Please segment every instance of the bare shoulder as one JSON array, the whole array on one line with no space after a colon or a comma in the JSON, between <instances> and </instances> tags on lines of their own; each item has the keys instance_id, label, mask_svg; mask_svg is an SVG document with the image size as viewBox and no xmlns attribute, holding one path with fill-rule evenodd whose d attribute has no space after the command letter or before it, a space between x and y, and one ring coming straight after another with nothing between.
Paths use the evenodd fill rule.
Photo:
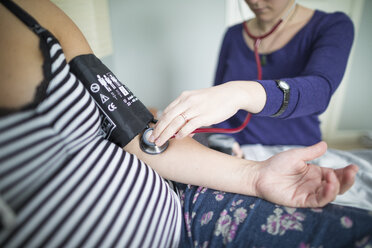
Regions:
<instances>
[{"instance_id":1,"label":"bare shoulder","mask_svg":"<svg viewBox=\"0 0 372 248\"><path fill-rule=\"evenodd\" d=\"M39 38L22 22L11 12L0 3L0 74L1 75L0 80L0 107L9 108L18 108L32 101L37 85L41 82L43 77L42 68L42 55L39 49Z\"/></svg>"},{"instance_id":2,"label":"bare shoulder","mask_svg":"<svg viewBox=\"0 0 372 248\"><path fill-rule=\"evenodd\" d=\"M36 18L41 25L53 33L59 41L64 51L67 61L69 61L74 57L81 54L91 53L92 51L90 47L85 38L79 29L67 15L59 8L52 2L48 0L18 0L26 9L28 9L29 13Z\"/></svg>"},{"instance_id":3,"label":"bare shoulder","mask_svg":"<svg viewBox=\"0 0 372 248\"><path fill-rule=\"evenodd\" d=\"M10 11L1 4L0 6L0 76L0 107L7 108L18 108L31 102L34 98L36 89L43 79L42 67L44 59L39 47L40 38L36 35L17 17ZM73 22L57 7L51 2L47 0L12 0L17 4L34 18L44 27L54 34L60 42L65 54L67 61L78 55L92 52L83 35Z\"/></svg>"}]
</instances>

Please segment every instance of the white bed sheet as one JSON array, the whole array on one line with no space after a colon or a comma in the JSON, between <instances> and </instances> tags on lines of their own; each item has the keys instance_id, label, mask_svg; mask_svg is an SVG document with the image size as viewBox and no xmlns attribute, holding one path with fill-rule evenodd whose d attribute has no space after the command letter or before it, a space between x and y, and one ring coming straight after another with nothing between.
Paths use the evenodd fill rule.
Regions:
<instances>
[{"instance_id":1,"label":"white bed sheet","mask_svg":"<svg viewBox=\"0 0 372 248\"><path fill-rule=\"evenodd\" d=\"M360 150L344 151L332 149L328 149L328 151L321 157L310 162L312 163L326 167L333 168L338 168L343 167L349 164L355 164L359 166L359 168L354 185L345 193L343 195L339 195L332 203L346 206L350 206L364 209L372 211L372 150ZM267 159L273 155L279 152L297 147L299 146L274 146L252 145L244 145L242 148L246 159L262 161Z\"/></svg>"}]
</instances>

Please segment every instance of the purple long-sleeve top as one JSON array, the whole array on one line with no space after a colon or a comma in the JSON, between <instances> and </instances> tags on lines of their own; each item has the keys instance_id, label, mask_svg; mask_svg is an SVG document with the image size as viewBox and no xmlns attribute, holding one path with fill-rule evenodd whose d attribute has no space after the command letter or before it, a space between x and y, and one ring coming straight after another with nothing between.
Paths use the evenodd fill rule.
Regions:
<instances>
[{"instance_id":1,"label":"purple long-sleeve top","mask_svg":"<svg viewBox=\"0 0 372 248\"><path fill-rule=\"evenodd\" d=\"M257 81L264 87L267 97L266 104L261 112L253 115L249 124L243 131L232 136L241 144L288 145L311 145L318 142L322 139L320 127L319 115L326 110L332 96L342 80L354 37L354 30L353 25L349 17L342 12L328 13L316 10L307 24L282 48L266 55L267 64L262 67L262 80L257 80L257 68L254 57L254 53L246 44L243 37L243 27L241 23L229 28L224 37L220 53L215 79L215 85L237 80L246 80ZM284 113L278 117L269 117L279 111L283 101L283 93L277 86L275 79L281 79L287 82L291 87L289 104ZM225 121L215 126L219 127L230 128L239 126L243 121L247 113L241 110L237 114Z\"/></svg>"}]
</instances>

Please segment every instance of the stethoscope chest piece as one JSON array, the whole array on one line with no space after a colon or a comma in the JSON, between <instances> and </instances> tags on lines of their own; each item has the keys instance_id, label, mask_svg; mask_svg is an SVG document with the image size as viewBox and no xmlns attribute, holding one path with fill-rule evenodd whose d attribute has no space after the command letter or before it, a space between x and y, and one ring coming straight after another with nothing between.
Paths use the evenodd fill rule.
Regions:
<instances>
[{"instance_id":1,"label":"stethoscope chest piece","mask_svg":"<svg viewBox=\"0 0 372 248\"><path fill-rule=\"evenodd\" d=\"M168 141L161 146L156 146L155 143L151 142L148 141L149 136L152 134L153 130L153 128L147 128L143 133L140 140L140 146L141 150L148 154L152 155L159 154L166 150L169 144L169 141Z\"/></svg>"}]
</instances>

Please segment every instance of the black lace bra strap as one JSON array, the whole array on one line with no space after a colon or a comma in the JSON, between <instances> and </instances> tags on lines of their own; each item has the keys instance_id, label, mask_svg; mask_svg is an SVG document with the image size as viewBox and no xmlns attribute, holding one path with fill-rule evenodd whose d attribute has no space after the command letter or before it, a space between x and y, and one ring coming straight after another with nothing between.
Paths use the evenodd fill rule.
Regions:
<instances>
[{"instance_id":1,"label":"black lace bra strap","mask_svg":"<svg viewBox=\"0 0 372 248\"><path fill-rule=\"evenodd\" d=\"M9 0L0 0L1 3L10 11L15 15L25 24L39 36L40 36L40 34L46 31L43 27L41 27L37 21L30 15L14 2Z\"/></svg>"},{"instance_id":2,"label":"black lace bra strap","mask_svg":"<svg viewBox=\"0 0 372 248\"><path fill-rule=\"evenodd\" d=\"M50 47L48 44L48 38L55 39L53 35L47 30L40 26L37 20L35 19L18 5L10 0L0 0L0 3L4 5L5 7L17 17L27 26L39 37L40 41L39 46L41 51L44 58L43 67L43 80L37 88L35 97L33 102L22 107L18 109L12 109L0 108L0 117L21 110L33 108L39 103L46 97L46 89L50 81L51 75L51 66Z\"/></svg>"}]
</instances>

